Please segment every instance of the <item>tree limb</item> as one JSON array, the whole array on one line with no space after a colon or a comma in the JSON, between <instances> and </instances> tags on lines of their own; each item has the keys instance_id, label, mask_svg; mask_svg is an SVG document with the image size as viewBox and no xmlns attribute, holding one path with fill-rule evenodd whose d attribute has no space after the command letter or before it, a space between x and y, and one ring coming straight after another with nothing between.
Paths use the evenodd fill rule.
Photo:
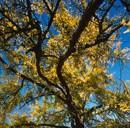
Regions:
<instances>
[{"instance_id":1,"label":"tree limb","mask_svg":"<svg viewBox=\"0 0 130 128\"><path fill-rule=\"evenodd\" d=\"M64 64L64 63L68 58L75 50L75 45L78 41L80 37L80 36L84 30L87 26L89 22L95 13L96 11L102 3L104 1L102 0L93 0L93 2L92 0L86 8L82 16L80 21L79 22L78 28L76 30L73 34L72 37L69 42L70 42L70 43L69 47L67 51L64 55L60 57L57 68L57 75L60 81L66 90L68 99L71 101L72 101L72 99L69 89L69 87L68 87L66 82L63 77L62 72L62 68Z\"/></svg>"}]
</instances>

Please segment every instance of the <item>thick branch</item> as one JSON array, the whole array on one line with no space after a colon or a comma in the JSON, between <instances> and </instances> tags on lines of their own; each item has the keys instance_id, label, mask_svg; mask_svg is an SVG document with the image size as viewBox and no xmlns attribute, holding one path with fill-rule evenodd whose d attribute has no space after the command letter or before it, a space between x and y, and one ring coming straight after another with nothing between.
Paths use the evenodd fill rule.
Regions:
<instances>
[{"instance_id":1,"label":"thick branch","mask_svg":"<svg viewBox=\"0 0 130 128\"><path fill-rule=\"evenodd\" d=\"M42 36L42 31L41 31L40 26L37 21L37 28L39 31L37 44L33 49L34 53L35 51L36 59L36 65L38 74L42 80L43 79L46 83L47 81L48 86L54 87L58 89L65 95L65 93L63 89L59 86L58 85L53 83L46 77L42 74L41 69L40 63L43 51L42 53L42 43L46 37L47 34L52 24L53 20L53 19L58 8L61 0L58 0L56 4L56 6L52 14L46 30L45 30L43 35Z\"/></svg>"},{"instance_id":2,"label":"thick branch","mask_svg":"<svg viewBox=\"0 0 130 128\"><path fill-rule=\"evenodd\" d=\"M84 30L85 28L88 24L91 19L95 13L96 11L102 3L104 1L102 0L94 0L86 7L85 11L82 16L77 29L73 34L71 39L70 40L70 45L66 53L64 54L66 55L61 56L59 60L59 62L57 68L57 74L60 81L66 90L68 98L71 100L72 100L71 95L69 91L69 89L67 85L65 80L64 79L62 75L62 68L64 64L64 63L68 58L75 50L75 45L78 41L80 37L80 36Z\"/></svg>"}]
</instances>

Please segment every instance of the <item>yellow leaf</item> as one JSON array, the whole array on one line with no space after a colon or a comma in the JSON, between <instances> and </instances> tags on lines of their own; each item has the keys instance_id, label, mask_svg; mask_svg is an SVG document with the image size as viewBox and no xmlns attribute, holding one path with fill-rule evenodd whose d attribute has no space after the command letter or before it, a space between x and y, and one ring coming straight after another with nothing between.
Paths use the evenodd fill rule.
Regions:
<instances>
[{"instance_id":1,"label":"yellow leaf","mask_svg":"<svg viewBox=\"0 0 130 128\"><path fill-rule=\"evenodd\" d=\"M17 27L15 26L13 26L13 30L17 30Z\"/></svg>"},{"instance_id":2,"label":"yellow leaf","mask_svg":"<svg viewBox=\"0 0 130 128\"><path fill-rule=\"evenodd\" d=\"M12 22L7 22L7 23L9 27L13 27L13 26Z\"/></svg>"}]
</instances>

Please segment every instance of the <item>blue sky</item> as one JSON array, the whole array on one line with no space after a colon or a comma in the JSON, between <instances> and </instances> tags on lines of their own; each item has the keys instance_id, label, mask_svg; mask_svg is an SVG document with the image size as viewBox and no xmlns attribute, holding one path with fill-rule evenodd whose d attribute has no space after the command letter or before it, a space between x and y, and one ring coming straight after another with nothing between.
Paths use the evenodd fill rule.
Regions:
<instances>
[{"instance_id":1,"label":"blue sky","mask_svg":"<svg viewBox=\"0 0 130 128\"><path fill-rule=\"evenodd\" d=\"M117 80L118 78L119 80L120 75L120 71L121 65L123 69L122 72L122 79L126 80L130 80L130 60L127 61L127 62L122 65L119 60L115 65L114 63L113 67L111 64L110 68L110 72L115 73L113 74ZM122 33L120 36L119 41L121 41L122 45L121 44L122 49L127 47L128 48L130 49L130 37L130 33L125 33L127 34ZM129 51L129 56L130 54L130 50Z\"/></svg>"},{"instance_id":2,"label":"blue sky","mask_svg":"<svg viewBox=\"0 0 130 128\"><path fill-rule=\"evenodd\" d=\"M125 80L130 80L130 74L129 76L130 72L130 60L129 60L123 65L119 62L121 61L116 61L118 62L113 65L110 65L109 70L112 74L113 73L115 79L119 80L120 78L120 71L121 65L123 69L122 72L122 79ZM110 12L109 17L112 17L119 16L125 13L127 16L127 18L130 18L130 14L126 12L126 11L125 7L123 7L120 1L121 0L116 0L115 4L119 4L118 5L117 9L116 6L111 9ZM122 49L127 47L128 48L130 49L130 32L129 33L125 33L123 32L127 29L129 29L125 27L119 30L120 34L119 38L116 39L119 40L121 43L121 47ZM130 55L130 50L129 51L129 57ZM118 41L115 41L116 44Z\"/></svg>"}]
</instances>

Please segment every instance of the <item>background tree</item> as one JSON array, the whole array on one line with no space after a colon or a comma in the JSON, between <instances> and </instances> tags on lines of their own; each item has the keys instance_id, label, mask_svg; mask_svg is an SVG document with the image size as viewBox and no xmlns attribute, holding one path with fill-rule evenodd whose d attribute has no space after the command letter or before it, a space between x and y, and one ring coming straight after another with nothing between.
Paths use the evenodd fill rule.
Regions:
<instances>
[{"instance_id":1,"label":"background tree","mask_svg":"<svg viewBox=\"0 0 130 128\"><path fill-rule=\"evenodd\" d=\"M119 1L113 0L92 0L88 1L84 0L80 1L74 0L54 0L12 0L11 2L8 0L0 1L0 46L1 54L0 59L2 70L2 79L0 87L0 119L2 126L7 124L13 127L48 127L70 127L74 128L95 127L127 127L129 124L130 101L129 86L121 79L120 85L115 85L116 81L109 72L109 66L119 60L124 63L128 56L128 48L121 49L121 43L116 41L121 33L121 28L127 29L130 23L129 18L129 2L124 0ZM25 115L23 112L21 117L18 107L24 109ZM112 88L117 87L115 91L107 88L113 84ZM90 107L86 106L91 103L95 103ZM13 111L18 112L17 114L12 114ZM116 43L116 47L112 46ZM114 11L118 10L122 11Z\"/></svg>"}]
</instances>

